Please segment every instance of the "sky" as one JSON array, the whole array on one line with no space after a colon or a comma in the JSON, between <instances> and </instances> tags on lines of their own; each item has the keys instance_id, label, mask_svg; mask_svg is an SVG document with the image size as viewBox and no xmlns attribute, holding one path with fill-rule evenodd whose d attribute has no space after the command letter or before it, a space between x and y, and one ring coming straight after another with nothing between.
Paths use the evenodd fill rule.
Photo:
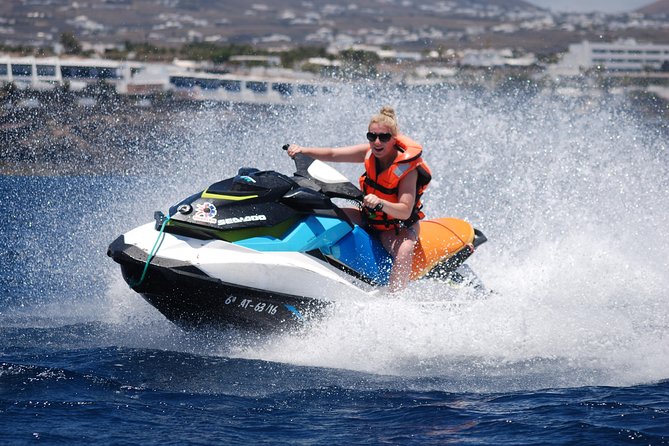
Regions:
<instances>
[{"instance_id":1,"label":"sky","mask_svg":"<svg viewBox=\"0 0 669 446\"><path fill-rule=\"evenodd\" d=\"M644 6L654 3L656 0L525 0L529 3L558 12L587 12L598 11L608 13L630 12Z\"/></svg>"}]
</instances>

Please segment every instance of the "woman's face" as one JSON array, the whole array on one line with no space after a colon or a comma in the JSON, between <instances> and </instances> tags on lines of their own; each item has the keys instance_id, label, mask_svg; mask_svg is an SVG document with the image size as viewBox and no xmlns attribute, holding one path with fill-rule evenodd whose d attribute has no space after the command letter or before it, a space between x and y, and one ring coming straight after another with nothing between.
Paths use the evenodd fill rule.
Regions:
<instances>
[{"instance_id":1,"label":"woman's face","mask_svg":"<svg viewBox=\"0 0 669 446\"><path fill-rule=\"evenodd\" d=\"M367 135L372 153L378 158L388 158L396 156L396 151L394 147L396 141L394 136L392 136L390 128L383 124L371 123Z\"/></svg>"}]
</instances>

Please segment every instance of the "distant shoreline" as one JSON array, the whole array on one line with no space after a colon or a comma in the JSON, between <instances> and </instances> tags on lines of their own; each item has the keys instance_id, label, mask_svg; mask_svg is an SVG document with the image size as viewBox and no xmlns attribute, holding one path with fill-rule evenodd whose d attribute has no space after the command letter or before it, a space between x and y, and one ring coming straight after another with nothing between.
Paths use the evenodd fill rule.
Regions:
<instances>
[{"instance_id":1,"label":"distant shoreline","mask_svg":"<svg viewBox=\"0 0 669 446\"><path fill-rule=\"evenodd\" d=\"M97 175L106 172L128 172L132 164L126 164L124 157L131 163L140 153L135 148L147 140L144 136L147 130L158 129L164 122L158 109L142 109L131 105L125 98L97 96L95 106L82 106L77 103L81 96L67 92L58 91L48 92L34 92L20 91L5 96L0 103L0 134L4 143L0 147L0 175L29 175L33 176L87 174ZM126 141L132 143L124 147Z\"/></svg>"},{"instance_id":2,"label":"distant shoreline","mask_svg":"<svg viewBox=\"0 0 669 446\"><path fill-rule=\"evenodd\" d=\"M174 130L174 119L184 112L207 109L264 111L276 108L292 108L292 105L266 105L199 101L160 95L136 97L105 91L72 92L60 90L40 91L19 90L8 93L0 91L0 176L81 176L117 175L126 176L141 175L147 163L155 163L156 150L162 150L166 137L175 145L189 143L179 139L185 136ZM669 138L669 101L650 95L635 95L628 98L634 110L648 122L659 127Z\"/></svg>"},{"instance_id":3,"label":"distant shoreline","mask_svg":"<svg viewBox=\"0 0 669 446\"><path fill-rule=\"evenodd\" d=\"M61 91L32 91L20 90L0 98L0 175L33 176L104 175L138 175L147 162L154 162L156 151L164 147L164 138L169 137L173 141L184 136L174 132L173 119L179 114L204 108L228 110L232 104L177 99L162 95L151 96L148 102L127 95L105 94L94 95ZM235 108L254 106L234 104Z\"/></svg>"}]
</instances>

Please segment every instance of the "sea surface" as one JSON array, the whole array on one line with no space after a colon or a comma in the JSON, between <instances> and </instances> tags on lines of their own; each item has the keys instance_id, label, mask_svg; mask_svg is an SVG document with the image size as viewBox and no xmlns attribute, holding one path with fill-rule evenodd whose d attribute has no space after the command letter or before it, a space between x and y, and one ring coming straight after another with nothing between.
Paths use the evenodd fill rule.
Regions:
<instances>
[{"instance_id":1,"label":"sea surface","mask_svg":"<svg viewBox=\"0 0 669 446\"><path fill-rule=\"evenodd\" d=\"M55 176L0 176L0 201L3 213L0 237L0 444L421 444L543 445L552 444L669 444L669 165L667 129L633 111L625 97L601 95L564 98L548 92L504 92L392 89L371 85L366 89L345 89L303 105L257 109L208 106L175 114L171 132L156 136L155 152L135 175ZM233 331L182 332L125 285L118 266L106 256L106 247L117 235L152 219L154 210L161 210L246 166L292 173L292 162L280 148L285 142L326 146L363 142L369 117L385 103L395 105L402 130L423 144L435 177L424 198L428 217L453 216L469 220L490 239L467 261L490 291L484 296L438 283L421 282L386 300L341 302L327 318L297 333L265 336ZM355 181L361 166L337 165L350 178Z\"/></svg>"}]
</instances>

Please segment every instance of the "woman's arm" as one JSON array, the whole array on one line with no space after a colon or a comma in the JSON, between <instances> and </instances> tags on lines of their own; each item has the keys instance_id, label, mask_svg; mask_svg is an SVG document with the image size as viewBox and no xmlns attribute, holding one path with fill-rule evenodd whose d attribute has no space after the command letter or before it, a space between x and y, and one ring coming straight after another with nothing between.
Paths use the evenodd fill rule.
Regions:
<instances>
[{"instance_id":1,"label":"woman's arm","mask_svg":"<svg viewBox=\"0 0 669 446\"><path fill-rule=\"evenodd\" d=\"M333 148L327 147L303 147L295 144L291 144L288 149L287 152L289 156L293 157L298 153L302 153L322 161L343 162L364 162L366 153L369 148L369 144L367 143L357 145Z\"/></svg>"},{"instance_id":2,"label":"woman's arm","mask_svg":"<svg viewBox=\"0 0 669 446\"><path fill-rule=\"evenodd\" d=\"M411 215L415 206L418 172L414 170L406 175L400 182L398 189L398 203L392 203L381 199L373 194L366 195L363 200L363 204L368 208L373 209L379 204L383 205L382 211L394 219L404 220L408 219Z\"/></svg>"}]
</instances>

